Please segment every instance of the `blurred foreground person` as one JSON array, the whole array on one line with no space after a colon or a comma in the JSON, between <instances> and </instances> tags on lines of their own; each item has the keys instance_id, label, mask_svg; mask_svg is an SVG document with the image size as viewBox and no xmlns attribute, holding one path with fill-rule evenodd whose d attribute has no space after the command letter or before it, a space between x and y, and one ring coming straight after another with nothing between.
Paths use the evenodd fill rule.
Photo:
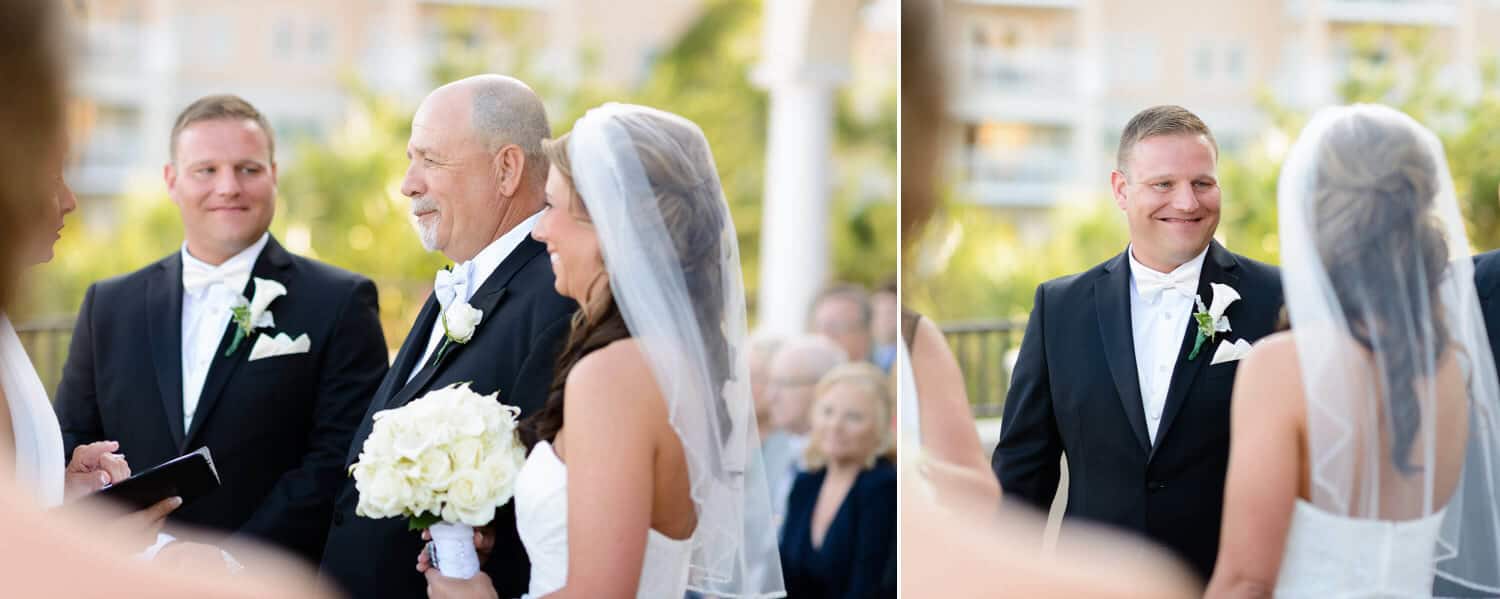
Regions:
<instances>
[{"instance_id":1,"label":"blurred foreground person","mask_svg":"<svg viewBox=\"0 0 1500 599\"><path fill-rule=\"evenodd\" d=\"M0 477L0 536L7 540L0 550L0 595L23 597L57 596L170 597L326 597L307 574L277 557L246 551L247 573L233 578L176 573L127 557L140 535L111 526L124 515L82 506L47 512L41 502L63 495L61 487L46 492L18 487L61 472L39 470L17 463L20 438L12 433L0 445L0 465L16 464L16 470ZM19 272L37 259L36 223L58 214L60 201L55 168L40 167L64 153L62 118L66 74L62 62L59 4L50 0L12 0L0 6L0 79L24 91L0 101L0 129L8 133L0 139L0 312L9 307L19 285ZM17 344L0 345L0 363L11 365L27 363ZM35 476L27 480L12 480L30 469ZM160 509L150 514L155 520L165 515ZM40 444L40 429L30 428L38 437L31 441ZM124 474L107 469L93 474ZM0 431L15 431L13 421ZM9 385L3 389L7 396L14 393ZM6 380L20 380L12 371ZM60 437L46 442L61 445ZM36 448L28 442L28 453Z\"/></svg>"}]
</instances>

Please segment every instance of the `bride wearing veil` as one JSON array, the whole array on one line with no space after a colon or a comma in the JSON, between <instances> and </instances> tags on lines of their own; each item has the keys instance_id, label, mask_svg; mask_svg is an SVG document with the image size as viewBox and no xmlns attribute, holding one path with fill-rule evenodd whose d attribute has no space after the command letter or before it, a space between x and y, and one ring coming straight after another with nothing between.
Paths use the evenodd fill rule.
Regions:
<instances>
[{"instance_id":1,"label":"bride wearing veil","mask_svg":"<svg viewBox=\"0 0 1500 599\"><path fill-rule=\"evenodd\" d=\"M547 188L547 207L533 235L548 246L559 292L578 301L580 308L560 358L547 406L522 425L531 450L515 487L517 529L532 565L528 597L682 597L689 591L720 598L784 596L749 384L744 294L735 232L707 140L697 125L679 116L647 107L609 103L587 112L567 135L543 143L551 168ZM430 596L456 596L489 587L486 580L448 580L427 569ZM748 576L752 563L772 571L764 580Z\"/></svg>"},{"instance_id":2,"label":"bride wearing veil","mask_svg":"<svg viewBox=\"0 0 1500 599\"><path fill-rule=\"evenodd\" d=\"M1326 109L1312 119L1288 156L1278 186L1282 272L1291 330L1268 337L1241 364L1233 399L1230 456L1220 554L1208 596L1364 597L1493 596L1500 592L1500 445L1500 391L1474 285L1468 242L1440 142L1408 115L1383 106L1359 105Z\"/></svg>"}]
</instances>

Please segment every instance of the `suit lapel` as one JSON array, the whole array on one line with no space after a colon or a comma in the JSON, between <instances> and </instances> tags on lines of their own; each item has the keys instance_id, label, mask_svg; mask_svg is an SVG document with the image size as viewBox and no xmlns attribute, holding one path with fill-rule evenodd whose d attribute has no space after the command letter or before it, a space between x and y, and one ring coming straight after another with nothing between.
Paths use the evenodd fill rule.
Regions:
<instances>
[{"instance_id":1,"label":"suit lapel","mask_svg":"<svg viewBox=\"0 0 1500 599\"><path fill-rule=\"evenodd\" d=\"M191 425L185 437L181 450L185 451L188 445L201 430L217 404L227 384L240 367L246 361L257 337L268 332L260 331L253 336L243 339L234 353L226 357L225 353L232 342L235 324L231 321L225 328L209 368ZM292 287L288 270L292 263L290 256L272 237L265 245L252 270L251 276L241 294L248 298L253 296L255 278L275 280L288 288L289 294ZM277 302L287 301L285 297L272 303L271 310L275 313ZM284 320L277 323L277 330L286 324Z\"/></svg>"},{"instance_id":2,"label":"suit lapel","mask_svg":"<svg viewBox=\"0 0 1500 599\"><path fill-rule=\"evenodd\" d=\"M407 380L412 379L413 370L420 367L417 361L423 357L433 327L438 326L437 319L440 312L440 305L436 298L435 294L430 294L418 316L412 332L404 343L395 360L392 370L399 378L400 383L395 388L398 392Z\"/></svg>"},{"instance_id":3,"label":"suit lapel","mask_svg":"<svg viewBox=\"0 0 1500 599\"><path fill-rule=\"evenodd\" d=\"M507 294L507 285L528 262L544 249L543 244L534 240L528 235L492 273L470 299L469 304L483 314L478 328L497 326L493 322L496 310ZM426 389L445 365L452 362L455 355L463 351L468 344L453 344L440 354L436 349L413 378L387 404L387 408L400 407L413 400L417 394ZM434 314L432 326L440 326ZM443 342L439 341L438 348L442 348ZM476 329L475 338L480 333ZM429 302L436 304L434 299Z\"/></svg>"},{"instance_id":4,"label":"suit lapel","mask_svg":"<svg viewBox=\"0 0 1500 599\"><path fill-rule=\"evenodd\" d=\"M1155 444L1152 448L1152 457L1161 445L1184 402L1197 376L1211 360L1217 344L1234 332L1218 335L1214 341L1206 342L1194 360L1187 360L1195 340L1197 327L1196 322L1190 317L1179 352L1163 410L1162 420L1158 428ZM1208 306L1212 304L1211 282L1233 286L1238 282L1239 274L1234 256L1216 242L1211 242L1202 270L1197 293ZM1192 310L1197 311L1196 304Z\"/></svg>"},{"instance_id":5,"label":"suit lapel","mask_svg":"<svg viewBox=\"0 0 1500 599\"><path fill-rule=\"evenodd\" d=\"M1129 424L1143 452L1151 448L1141 396L1134 348L1130 301L1130 273L1126 254L1122 253L1106 266L1106 275L1096 280L1094 286L1095 304L1106 360Z\"/></svg>"},{"instance_id":6,"label":"suit lapel","mask_svg":"<svg viewBox=\"0 0 1500 599\"><path fill-rule=\"evenodd\" d=\"M161 262L156 273L147 280L146 297L149 348L170 434L174 443L180 447L184 439L181 341L181 325L183 296L181 255L174 253Z\"/></svg>"}]
</instances>

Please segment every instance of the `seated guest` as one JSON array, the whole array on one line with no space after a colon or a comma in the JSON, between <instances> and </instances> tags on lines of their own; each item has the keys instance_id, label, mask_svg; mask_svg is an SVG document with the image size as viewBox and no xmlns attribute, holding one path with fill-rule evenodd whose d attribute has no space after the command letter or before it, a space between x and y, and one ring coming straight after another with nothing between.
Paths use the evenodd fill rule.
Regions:
<instances>
[{"instance_id":1,"label":"seated guest","mask_svg":"<svg viewBox=\"0 0 1500 599\"><path fill-rule=\"evenodd\" d=\"M890 417L893 400L887 378L875 365L856 363L836 367L819 382L811 417L813 424L805 459L811 470L798 475L791 492L779 547L788 596L800 599L819 598L863 598L895 595L884 583L885 570L895 546L896 510L896 472L891 462L880 457L891 445Z\"/></svg>"},{"instance_id":2,"label":"seated guest","mask_svg":"<svg viewBox=\"0 0 1500 599\"><path fill-rule=\"evenodd\" d=\"M770 418L770 399L767 387L769 382L771 362L784 341L782 337L765 334L757 334L750 340L749 361L749 370L751 389L759 435L762 442L773 429Z\"/></svg>"},{"instance_id":3,"label":"seated guest","mask_svg":"<svg viewBox=\"0 0 1500 599\"><path fill-rule=\"evenodd\" d=\"M854 284L836 284L822 291L815 299L811 313L810 328L814 333L827 337L842 347L850 361L870 361L874 341L872 335L873 310L869 293L861 286Z\"/></svg>"},{"instance_id":4,"label":"seated guest","mask_svg":"<svg viewBox=\"0 0 1500 599\"><path fill-rule=\"evenodd\" d=\"M802 470L802 456L806 448L810 427L809 414L817 383L830 371L847 360L843 351L831 341L821 336L808 335L787 340L776 353L770 364L766 389L770 431L763 436L762 451L773 508L778 515L784 513L787 498L796 475Z\"/></svg>"}]
</instances>

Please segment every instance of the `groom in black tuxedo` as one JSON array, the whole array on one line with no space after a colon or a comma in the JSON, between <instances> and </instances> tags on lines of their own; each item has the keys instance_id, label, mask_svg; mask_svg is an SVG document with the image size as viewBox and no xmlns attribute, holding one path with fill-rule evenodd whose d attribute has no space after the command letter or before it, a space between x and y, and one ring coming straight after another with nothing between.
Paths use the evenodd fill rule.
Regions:
<instances>
[{"instance_id":1,"label":"groom in black tuxedo","mask_svg":"<svg viewBox=\"0 0 1500 599\"><path fill-rule=\"evenodd\" d=\"M368 279L288 252L266 231L274 215L276 188L273 133L268 122L252 105L235 96L210 96L193 103L179 117L171 136L172 157L164 172L170 197L180 210L186 239L181 250L136 272L92 284L82 304L55 403L67 450L95 441L115 438L137 472L206 445L223 485L208 495L175 511L167 527L184 542L164 536L151 553L205 552L217 559L219 550L186 539L215 543L231 532L268 542L317 562L352 434L387 366L387 352L378 316L376 287ZM239 298L270 300L247 336L237 336L234 307ZM171 524L193 525L187 533Z\"/></svg>"},{"instance_id":2,"label":"groom in black tuxedo","mask_svg":"<svg viewBox=\"0 0 1500 599\"><path fill-rule=\"evenodd\" d=\"M1058 488L1061 456L1066 456L1069 481L1066 517L1109 525L1137 533L1170 548L1207 581L1216 558L1228 455L1230 400L1238 359L1253 341L1272 332L1283 300L1277 269L1230 252L1212 239L1219 220L1220 190L1216 176L1217 146L1207 126L1194 114L1177 106L1157 106L1135 115L1122 134L1112 185L1117 204L1126 215L1132 240L1125 252L1085 272L1039 285L1008 393L1001 434L991 462L1005 495L1047 511ZM1206 310L1227 319L1202 339L1195 313Z\"/></svg>"},{"instance_id":3,"label":"groom in black tuxedo","mask_svg":"<svg viewBox=\"0 0 1500 599\"><path fill-rule=\"evenodd\" d=\"M457 264L451 271L438 274L433 295L429 297L374 398L348 450L346 465L355 462L370 431L374 412L403 406L431 390L470 381L475 392L486 394L498 391L500 402L521 408L522 418L542 408L552 382L556 358L577 306L556 292L548 252L530 234L543 207L548 164L540 148L550 132L543 105L533 91L516 79L486 74L443 86L426 97L414 117L408 151L410 163L401 191L412 199L412 212L425 249L440 251ZM426 597L426 578L414 568L423 544L418 532L409 531L405 519L369 519L356 515L359 493L352 478L345 479L339 492L321 570L353 597ZM506 503L490 526L495 545L483 567L501 598L525 594L531 569L515 527L514 503ZM442 310L465 301L484 314L471 339L434 356L445 332L437 323Z\"/></svg>"}]
</instances>

